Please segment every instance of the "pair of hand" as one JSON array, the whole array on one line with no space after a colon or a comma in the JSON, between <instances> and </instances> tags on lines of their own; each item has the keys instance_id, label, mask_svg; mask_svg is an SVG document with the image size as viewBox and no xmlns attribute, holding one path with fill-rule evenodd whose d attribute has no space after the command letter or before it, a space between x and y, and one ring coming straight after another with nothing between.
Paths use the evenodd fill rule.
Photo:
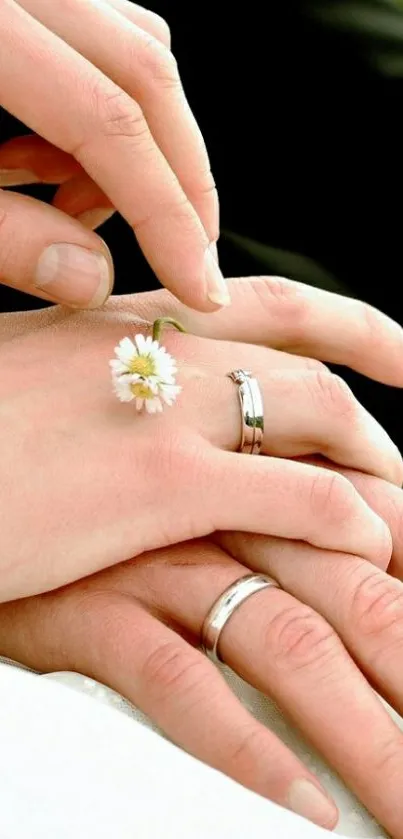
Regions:
<instances>
[{"instance_id":1,"label":"pair of hand","mask_svg":"<svg viewBox=\"0 0 403 839\"><path fill-rule=\"evenodd\" d=\"M392 573L403 574L401 459L393 444L337 377L308 355L351 366L381 381L402 387L402 330L390 320L364 305L278 279L231 280L232 308L207 317L188 312L166 292L112 300L103 312L73 313L58 309L3 317L0 370L2 423L1 470L3 560L0 569L2 598L19 598L51 589L115 564L106 570L57 591L2 605L0 612L0 652L40 670L77 669L111 685L149 714L177 743L253 789L331 828L338 813L308 770L237 702L214 667L197 650L202 622L213 601L229 584L251 569L272 574L285 590L266 590L242 606L223 632L220 651L225 661L251 683L272 696L346 780L393 837L401 837L400 779L403 768L402 736L373 693L371 684L402 712L403 688L399 665L402 637L402 584L386 573L393 541ZM193 334L165 333L165 342L178 360L183 392L175 406L156 417L137 415L112 397L107 362L117 341L166 313L178 318ZM238 456L240 420L236 389L224 373L241 366L252 369L261 381L266 407L265 458ZM300 462L320 454L338 463Z\"/></svg>"},{"instance_id":2,"label":"pair of hand","mask_svg":"<svg viewBox=\"0 0 403 839\"><path fill-rule=\"evenodd\" d=\"M132 226L142 250L161 282L191 307L207 312L229 303L228 290L217 263L216 242L220 233L218 200L203 139L185 97L170 46L169 28L160 17L126 0L3 0L0 6L0 104L26 124L36 135L14 139L0 146L0 188L40 182L61 185L51 206L8 191L0 191L0 276L5 284L53 301L80 308L96 308L107 299L113 284L113 265L106 245L92 231L117 209Z\"/></svg>"}]
</instances>

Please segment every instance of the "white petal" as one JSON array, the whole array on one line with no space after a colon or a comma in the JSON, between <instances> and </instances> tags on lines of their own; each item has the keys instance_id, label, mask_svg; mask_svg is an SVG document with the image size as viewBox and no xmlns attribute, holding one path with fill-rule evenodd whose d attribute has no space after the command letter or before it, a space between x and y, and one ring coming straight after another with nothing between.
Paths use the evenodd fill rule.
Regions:
<instances>
[{"instance_id":1,"label":"white petal","mask_svg":"<svg viewBox=\"0 0 403 839\"><path fill-rule=\"evenodd\" d=\"M109 363L113 373L117 375L127 373L128 371L128 367L121 361L117 359L112 359Z\"/></svg>"},{"instance_id":2,"label":"white petal","mask_svg":"<svg viewBox=\"0 0 403 839\"><path fill-rule=\"evenodd\" d=\"M152 414L163 411L162 410L162 405L159 399L157 398L153 398L155 399L146 399L146 409L148 413Z\"/></svg>"},{"instance_id":3,"label":"white petal","mask_svg":"<svg viewBox=\"0 0 403 839\"><path fill-rule=\"evenodd\" d=\"M137 411L141 411L145 400L143 398L137 397L136 398L136 407Z\"/></svg>"},{"instance_id":4,"label":"white petal","mask_svg":"<svg viewBox=\"0 0 403 839\"><path fill-rule=\"evenodd\" d=\"M114 380L114 391L119 400L123 402L128 402L132 401L134 397L132 392L128 384L121 379Z\"/></svg>"},{"instance_id":5,"label":"white petal","mask_svg":"<svg viewBox=\"0 0 403 839\"><path fill-rule=\"evenodd\" d=\"M160 391L160 395L166 404L171 405L174 403L177 397L182 390L181 386L173 385L169 385L161 387Z\"/></svg>"},{"instance_id":6,"label":"white petal","mask_svg":"<svg viewBox=\"0 0 403 839\"><path fill-rule=\"evenodd\" d=\"M133 342L127 337L124 337L115 348L115 353L118 359L124 363L129 364L133 357L138 355L137 350Z\"/></svg>"},{"instance_id":7,"label":"white petal","mask_svg":"<svg viewBox=\"0 0 403 839\"><path fill-rule=\"evenodd\" d=\"M137 350L139 355L142 355L146 353L146 340L142 334L137 334L135 337L135 342Z\"/></svg>"}]
</instances>

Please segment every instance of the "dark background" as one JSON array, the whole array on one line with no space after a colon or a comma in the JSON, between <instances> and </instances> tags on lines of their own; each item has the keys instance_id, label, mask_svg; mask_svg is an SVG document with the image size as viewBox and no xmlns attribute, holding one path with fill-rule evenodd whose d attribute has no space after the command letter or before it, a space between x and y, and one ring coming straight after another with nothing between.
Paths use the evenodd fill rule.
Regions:
<instances>
[{"instance_id":1,"label":"dark background","mask_svg":"<svg viewBox=\"0 0 403 839\"><path fill-rule=\"evenodd\" d=\"M247 3L238 12L233 4L205 1L201 4L170 2L149 2L147 6L165 17L171 27L173 50L177 58L186 92L206 140L221 200L223 234L220 243L220 261L226 276L262 273L280 273L368 300L403 323L403 305L401 301L401 257L402 135L400 127L403 96L403 15L393 9L393 0L374 0L366 2L297 2ZM158 285L136 245L132 232L121 218L115 217L100 230L113 252L116 268L116 294L144 290ZM343 371L358 396L380 420L403 449L402 394ZM1 310L32 308L44 303L0 287ZM0 111L0 142L27 129ZM54 192L50 188L37 187L21 190L49 200Z\"/></svg>"}]
</instances>

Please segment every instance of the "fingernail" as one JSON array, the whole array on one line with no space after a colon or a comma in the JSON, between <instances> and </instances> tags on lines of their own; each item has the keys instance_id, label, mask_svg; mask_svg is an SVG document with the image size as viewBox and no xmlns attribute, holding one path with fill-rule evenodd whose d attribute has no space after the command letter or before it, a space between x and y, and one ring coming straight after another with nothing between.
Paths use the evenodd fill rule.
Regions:
<instances>
[{"instance_id":1,"label":"fingernail","mask_svg":"<svg viewBox=\"0 0 403 839\"><path fill-rule=\"evenodd\" d=\"M320 791L316 786L306 779L302 779L293 782L289 790L287 804L290 810L320 826L329 828L336 826L338 819L338 812L336 807L323 792Z\"/></svg>"},{"instance_id":2,"label":"fingernail","mask_svg":"<svg viewBox=\"0 0 403 839\"><path fill-rule=\"evenodd\" d=\"M216 260L211 250L211 246L206 250L205 257L205 276L207 291L207 296L210 301L221 306L230 306L231 300L227 285Z\"/></svg>"},{"instance_id":3,"label":"fingernail","mask_svg":"<svg viewBox=\"0 0 403 839\"><path fill-rule=\"evenodd\" d=\"M96 209L87 210L76 216L77 220L89 229L94 230L99 227L113 216L115 211L113 208L94 208Z\"/></svg>"},{"instance_id":4,"label":"fingernail","mask_svg":"<svg viewBox=\"0 0 403 839\"><path fill-rule=\"evenodd\" d=\"M105 302L111 291L113 283L113 266L102 253L79 246L66 243L59 243L49 246L40 257L36 268L35 279L35 285L57 301L69 305L91 309L96 308Z\"/></svg>"},{"instance_id":5,"label":"fingernail","mask_svg":"<svg viewBox=\"0 0 403 839\"><path fill-rule=\"evenodd\" d=\"M209 247L209 249L213 255L216 262L219 264L219 258L217 244L216 242L212 242Z\"/></svg>"},{"instance_id":6,"label":"fingernail","mask_svg":"<svg viewBox=\"0 0 403 839\"><path fill-rule=\"evenodd\" d=\"M24 169L0 169L0 187L6 187L26 185L39 182L39 178L34 173Z\"/></svg>"}]
</instances>

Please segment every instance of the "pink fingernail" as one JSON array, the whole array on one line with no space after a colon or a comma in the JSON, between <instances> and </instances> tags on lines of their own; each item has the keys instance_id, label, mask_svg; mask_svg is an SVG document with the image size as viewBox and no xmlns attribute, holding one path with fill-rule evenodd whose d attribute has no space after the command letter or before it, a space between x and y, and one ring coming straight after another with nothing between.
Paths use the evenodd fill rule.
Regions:
<instances>
[{"instance_id":1,"label":"pink fingernail","mask_svg":"<svg viewBox=\"0 0 403 839\"><path fill-rule=\"evenodd\" d=\"M35 286L57 301L74 307L87 308L96 308L104 303L110 294L113 282L113 266L107 259L103 253L68 243L58 243L50 246L44 250L38 261L35 277Z\"/></svg>"},{"instance_id":2,"label":"pink fingernail","mask_svg":"<svg viewBox=\"0 0 403 839\"><path fill-rule=\"evenodd\" d=\"M320 826L330 829L335 827L338 821L339 815L335 805L321 790L308 780L304 779L300 779L293 782L289 788L287 800L287 805L290 810Z\"/></svg>"},{"instance_id":3,"label":"pink fingernail","mask_svg":"<svg viewBox=\"0 0 403 839\"><path fill-rule=\"evenodd\" d=\"M205 253L205 276L207 296L210 301L221 306L230 306L231 300L227 285L210 246Z\"/></svg>"}]
</instances>

